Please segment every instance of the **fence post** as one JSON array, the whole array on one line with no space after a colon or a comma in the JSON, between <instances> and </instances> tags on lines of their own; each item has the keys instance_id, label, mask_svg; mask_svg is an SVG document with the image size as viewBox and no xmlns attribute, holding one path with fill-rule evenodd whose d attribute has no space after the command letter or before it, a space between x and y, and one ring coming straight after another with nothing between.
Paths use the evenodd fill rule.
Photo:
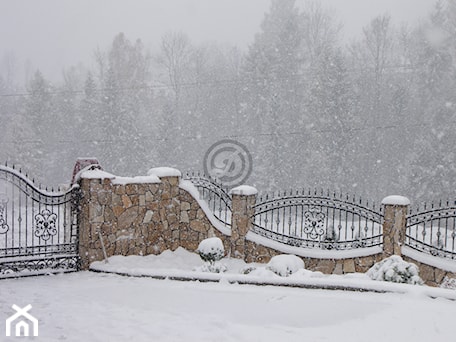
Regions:
<instances>
[{"instance_id":1,"label":"fence post","mask_svg":"<svg viewBox=\"0 0 456 342\"><path fill-rule=\"evenodd\" d=\"M254 208L256 201L257 190L254 187L242 185L232 189L230 193L232 197L232 211L231 234L230 242L231 248L231 256L244 259L246 258L246 242L245 238L252 225L252 217L254 214Z\"/></svg>"},{"instance_id":2,"label":"fence post","mask_svg":"<svg viewBox=\"0 0 456 342\"><path fill-rule=\"evenodd\" d=\"M384 206L383 240L383 259L393 255L401 255L401 248L405 241L407 215L410 202L408 198L400 196L388 196L381 201Z\"/></svg>"}]
</instances>

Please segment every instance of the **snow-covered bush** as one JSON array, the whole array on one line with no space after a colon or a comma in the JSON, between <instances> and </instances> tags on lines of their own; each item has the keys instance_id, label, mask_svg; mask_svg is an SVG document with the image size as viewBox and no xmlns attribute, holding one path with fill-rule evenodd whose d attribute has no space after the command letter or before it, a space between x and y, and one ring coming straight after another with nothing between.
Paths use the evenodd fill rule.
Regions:
<instances>
[{"instance_id":1,"label":"snow-covered bush","mask_svg":"<svg viewBox=\"0 0 456 342\"><path fill-rule=\"evenodd\" d=\"M302 259L294 255L279 255L272 257L268 264L267 263L266 269L267 269L282 277L286 277L292 274L301 269L304 269L304 263Z\"/></svg>"},{"instance_id":2,"label":"snow-covered bush","mask_svg":"<svg viewBox=\"0 0 456 342\"><path fill-rule=\"evenodd\" d=\"M441 288L450 289L456 290L456 278L453 278L445 277L441 285L440 286Z\"/></svg>"},{"instance_id":3,"label":"snow-covered bush","mask_svg":"<svg viewBox=\"0 0 456 342\"><path fill-rule=\"evenodd\" d=\"M224 257L224 248L223 243L221 239L217 237L212 237L202 240L199 245L197 251L202 260L206 262L206 264L196 270L204 272L219 273L226 271L226 266L217 262Z\"/></svg>"},{"instance_id":4,"label":"snow-covered bush","mask_svg":"<svg viewBox=\"0 0 456 342\"><path fill-rule=\"evenodd\" d=\"M419 277L419 272L418 268L415 264L404 261L400 256L393 255L377 263L372 267L368 270L366 274L373 280L393 282L397 283L416 284L421 285L425 282Z\"/></svg>"},{"instance_id":5,"label":"snow-covered bush","mask_svg":"<svg viewBox=\"0 0 456 342\"><path fill-rule=\"evenodd\" d=\"M239 273L244 274L250 274L251 272L256 270L257 268L256 266L252 265L249 264L244 267L240 268Z\"/></svg>"}]
</instances>

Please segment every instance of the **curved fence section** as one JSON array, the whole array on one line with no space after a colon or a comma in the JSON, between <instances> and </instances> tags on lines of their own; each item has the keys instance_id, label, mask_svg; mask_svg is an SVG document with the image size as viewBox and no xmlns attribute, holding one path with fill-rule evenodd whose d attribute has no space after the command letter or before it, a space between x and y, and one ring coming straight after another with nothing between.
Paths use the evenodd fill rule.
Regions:
<instances>
[{"instance_id":1,"label":"curved fence section","mask_svg":"<svg viewBox=\"0 0 456 342\"><path fill-rule=\"evenodd\" d=\"M76 187L64 192L60 191L56 192L39 189L35 184L19 171L6 166L0 166L0 277L11 275L16 276L25 273L43 273L56 271L77 270L78 266L78 248L77 215L79 191Z\"/></svg>"},{"instance_id":2,"label":"curved fence section","mask_svg":"<svg viewBox=\"0 0 456 342\"><path fill-rule=\"evenodd\" d=\"M204 200L208 205L209 208L217 219L226 226L231 226L232 202L228 190L219 182L217 180L199 173L187 173L184 179L190 180L198 190L200 195L200 199Z\"/></svg>"},{"instance_id":3,"label":"curved fence section","mask_svg":"<svg viewBox=\"0 0 456 342\"><path fill-rule=\"evenodd\" d=\"M411 210L407 218L405 245L417 250L432 255L452 259L456 259L456 201L446 201L435 205L433 204L430 205L424 204L415 209L415 211Z\"/></svg>"},{"instance_id":4,"label":"curved fence section","mask_svg":"<svg viewBox=\"0 0 456 342\"><path fill-rule=\"evenodd\" d=\"M360 200L351 199L347 196L313 191L284 193L260 198L255 207L255 213L253 217L253 230L258 234L289 245L307 248L342 250L382 245L382 222L383 216L381 209Z\"/></svg>"}]
</instances>

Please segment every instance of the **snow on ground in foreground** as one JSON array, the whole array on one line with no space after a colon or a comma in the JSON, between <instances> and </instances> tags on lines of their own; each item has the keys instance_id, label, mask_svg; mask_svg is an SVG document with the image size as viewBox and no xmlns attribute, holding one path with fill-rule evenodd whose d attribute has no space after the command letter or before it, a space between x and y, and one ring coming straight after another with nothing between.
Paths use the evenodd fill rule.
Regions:
<instances>
[{"instance_id":1,"label":"snow on ground in foreground","mask_svg":"<svg viewBox=\"0 0 456 342\"><path fill-rule=\"evenodd\" d=\"M116 342L133 341L247 341L291 341L383 342L388 341L454 341L456 337L454 325L455 302L445 299L406 294L316 290L297 288L227 284L223 282L210 283L186 282L127 277L102 273L80 272L53 276L47 276L0 280L0 321L5 322L6 318L13 314L12 303L24 308L28 303L33 306L30 313L39 319L39 338L32 339L39 341L104 341ZM4 341L17 341L16 337ZM5 331L0 331L3 340Z\"/></svg>"}]
</instances>

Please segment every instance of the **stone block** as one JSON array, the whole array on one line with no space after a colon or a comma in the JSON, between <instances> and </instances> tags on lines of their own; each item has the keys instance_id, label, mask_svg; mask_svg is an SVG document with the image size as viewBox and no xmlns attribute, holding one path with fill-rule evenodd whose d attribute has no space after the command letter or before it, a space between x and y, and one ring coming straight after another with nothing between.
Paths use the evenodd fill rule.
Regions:
<instances>
[{"instance_id":1,"label":"stone block","mask_svg":"<svg viewBox=\"0 0 456 342\"><path fill-rule=\"evenodd\" d=\"M202 209L198 209L196 214L196 218L199 219L203 219L201 218L205 217L205 213L204 212Z\"/></svg>"},{"instance_id":2,"label":"stone block","mask_svg":"<svg viewBox=\"0 0 456 342\"><path fill-rule=\"evenodd\" d=\"M126 209L122 206L115 206L112 208L113 214L114 212L115 217L119 217L125 210Z\"/></svg>"},{"instance_id":3,"label":"stone block","mask_svg":"<svg viewBox=\"0 0 456 342\"><path fill-rule=\"evenodd\" d=\"M441 284L446 276L447 276L447 272L443 270L436 268L434 274L435 282L439 284Z\"/></svg>"},{"instance_id":4,"label":"stone block","mask_svg":"<svg viewBox=\"0 0 456 342\"><path fill-rule=\"evenodd\" d=\"M123 185L118 185L114 188L115 190L114 191L117 195L121 195L125 194L125 186Z\"/></svg>"},{"instance_id":5,"label":"stone block","mask_svg":"<svg viewBox=\"0 0 456 342\"><path fill-rule=\"evenodd\" d=\"M186 211L181 211L180 218L180 222L183 223L187 223L191 222L189 220L188 212Z\"/></svg>"},{"instance_id":6,"label":"stone block","mask_svg":"<svg viewBox=\"0 0 456 342\"><path fill-rule=\"evenodd\" d=\"M132 203L132 206L139 206L139 195L131 194L133 195L129 195L131 203Z\"/></svg>"},{"instance_id":7,"label":"stone block","mask_svg":"<svg viewBox=\"0 0 456 342\"><path fill-rule=\"evenodd\" d=\"M138 185L136 184L126 184L125 189L126 194L129 195L137 194L139 192L137 191Z\"/></svg>"},{"instance_id":8,"label":"stone block","mask_svg":"<svg viewBox=\"0 0 456 342\"><path fill-rule=\"evenodd\" d=\"M122 204L121 196L115 193L112 193L111 195L112 197L111 202L113 206L122 206L123 202Z\"/></svg>"},{"instance_id":9,"label":"stone block","mask_svg":"<svg viewBox=\"0 0 456 342\"><path fill-rule=\"evenodd\" d=\"M138 208L136 207L132 207L127 209L118 217L118 227L121 229L130 227L135 220L138 216Z\"/></svg>"},{"instance_id":10,"label":"stone block","mask_svg":"<svg viewBox=\"0 0 456 342\"><path fill-rule=\"evenodd\" d=\"M143 223L149 223L153 220L152 219L154 212L150 210L147 210L144 216Z\"/></svg>"},{"instance_id":11,"label":"stone block","mask_svg":"<svg viewBox=\"0 0 456 342\"><path fill-rule=\"evenodd\" d=\"M122 195L121 197L124 208L130 208L132 205L132 201L131 201L129 196L127 195Z\"/></svg>"},{"instance_id":12,"label":"stone block","mask_svg":"<svg viewBox=\"0 0 456 342\"><path fill-rule=\"evenodd\" d=\"M171 213L167 215L167 220L169 224L169 225L173 225L178 222L177 216L175 214Z\"/></svg>"},{"instance_id":13,"label":"stone block","mask_svg":"<svg viewBox=\"0 0 456 342\"><path fill-rule=\"evenodd\" d=\"M315 271L317 271L321 272L325 274L333 274L333 272L335 268L335 261L331 259L321 259L323 260L319 260L316 267L315 266Z\"/></svg>"},{"instance_id":14,"label":"stone block","mask_svg":"<svg viewBox=\"0 0 456 342\"><path fill-rule=\"evenodd\" d=\"M181 202L180 207L181 211L186 211L190 210L190 206L191 207L189 202Z\"/></svg>"},{"instance_id":15,"label":"stone block","mask_svg":"<svg viewBox=\"0 0 456 342\"><path fill-rule=\"evenodd\" d=\"M434 267L411 261L419 266L419 275L426 283L431 282L435 282L434 269Z\"/></svg>"},{"instance_id":16,"label":"stone block","mask_svg":"<svg viewBox=\"0 0 456 342\"><path fill-rule=\"evenodd\" d=\"M354 273L356 272L355 263L354 259L344 259L343 264L343 272L344 274L349 273Z\"/></svg>"},{"instance_id":17,"label":"stone block","mask_svg":"<svg viewBox=\"0 0 456 342\"><path fill-rule=\"evenodd\" d=\"M99 204L104 205L109 205L111 202L112 195L110 191L102 190L100 190L97 195Z\"/></svg>"},{"instance_id":18,"label":"stone block","mask_svg":"<svg viewBox=\"0 0 456 342\"><path fill-rule=\"evenodd\" d=\"M198 220L194 220L190 222L190 228L198 232L203 233L207 232L207 228L206 228L205 224Z\"/></svg>"},{"instance_id":19,"label":"stone block","mask_svg":"<svg viewBox=\"0 0 456 342\"><path fill-rule=\"evenodd\" d=\"M149 202L153 202L155 199L154 195L149 191L146 191L145 194L145 201L149 203Z\"/></svg>"},{"instance_id":20,"label":"stone block","mask_svg":"<svg viewBox=\"0 0 456 342\"><path fill-rule=\"evenodd\" d=\"M334 269L333 274L342 275L344 273L343 270L343 263L341 262L336 262L336 265Z\"/></svg>"}]
</instances>

